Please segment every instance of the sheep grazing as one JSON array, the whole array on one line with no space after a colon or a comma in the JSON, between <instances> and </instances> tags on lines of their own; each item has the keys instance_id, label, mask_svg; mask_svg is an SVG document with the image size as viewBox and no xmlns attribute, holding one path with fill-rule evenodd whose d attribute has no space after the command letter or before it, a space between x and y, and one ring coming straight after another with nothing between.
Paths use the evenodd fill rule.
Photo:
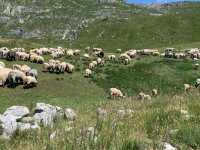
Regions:
<instances>
[{"instance_id":1,"label":"sheep grazing","mask_svg":"<svg viewBox=\"0 0 200 150\"><path fill-rule=\"evenodd\" d=\"M74 55L74 51L71 49L67 50L66 53L67 57L72 57Z\"/></svg>"},{"instance_id":2,"label":"sheep grazing","mask_svg":"<svg viewBox=\"0 0 200 150\"><path fill-rule=\"evenodd\" d=\"M137 51L135 50L130 50L124 53L126 54L131 58L132 58L136 57L137 53Z\"/></svg>"},{"instance_id":3,"label":"sheep grazing","mask_svg":"<svg viewBox=\"0 0 200 150\"><path fill-rule=\"evenodd\" d=\"M17 86L18 85L23 84L23 80L24 81L26 76L25 73L19 70L13 70L11 71L10 71L8 75L8 80L7 78L8 82L8 87L12 87L12 88Z\"/></svg>"},{"instance_id":4,"label":"sheep grazing","mask_svg":"<svg viewBox=\"0 0 200 150\"><path fill-rule=\"evenodd\" d=\"M31 70L31 68L30 67L26 65L22 65L21 67L21 71L25 73Z\"/></svg>"},{"instance_id":5,"label":"sheep grazing","mask_svg":"<svg viewBox=\"0 0 200 150\"><path fill-rule=\"evenodd\" d=\"M122 90L120 90L116 88L110 88L110 97L113 99L120 98L124 98L125 97L121 91Z\"/></svg>"},{"instance_id":6,"label":"sheep grazing","mask_svg":"<svg viewBox=\"0 0 200 150\"><path fill-rule=\"evenodd\" d=\"M84 77L90 77L92 74L92 70L88 69L87 70L86 68Z\"/></svg>"},{"instance_id":7,"label":"sheep grazing","mask_svg":"<svg viewBox=\"0 0 200 150\"><path fill-rule=\"evenodd\" d=\"M156 49L144 49L141 51L141 55L148 55L148 56L152 55L153 56L154 55L156 55L154 56L159 55L159 51Z\"/></svg>"},{"instance_id":8,"label":"sheep grazing","mask_svg":"<svg viewBox=\"0 0 200 150\"><path fill-rule=\"evenodd\" d=\"M200 78L198 78L197 80L196 78L195 86L196 88L199 87L200 83Z\"/></svg>"},{"instance_id":9,"label":"sheep grazing","mask_svg":"<svg viewBox=\"0 0 200 150\"><path fill-rule=\"evenodd\" d=\"M151 96L142 92L141 91L138 95L138 100L151 100Z\"/></svg>"},{"instance_id":10,"label":"sheep grazing","mask_svg":"<svg viewBox=\"0 0 200 150\"><path fill-rule=\"evenodd\" d=\"M23 85L24 83L24 88L31 88L37 86L38 82L35 77L31 76L27 76L24 78Z\"/></svg>"},{"instance_id":11,"label":"sheep grazing","mask_svg":"<svg viewBox=\"0 0 200 150\"><path fill-rule=\"evenodd\" d=\"M16 52L14 51L8 51L6 58L7 61L15 61L16 59Z\"/></svg>"},{"instance_id":12,"label":"sheep grazing","mask_svg":"<svg viewBox=\"0 0 200 150\"><path fill-rule=\"evenodd\" d=\"M102 59L101 58L97 58L97 60L96 61L98 65L102 64Z\"/></svg>"},{"instance_id":13,"label":"sheep grazing","mask_svg":"<svg viewBox=\"0 0 200 150\"><path fill-rule=\"evenodd\" d=\"M74 65L73 65L69 63L63 62L58 61L60 60L49 60L49 61L48 63L44 63L43 66L43 72L49 72L60 73L64 73L65 71L69 73L73 73L75 68Z\"/></svg>"},{"instance_id":14,"label":"sheep grazing","mask_svg":"<svg viewBox=\"0 0 200 150\"><path fill-rule=\"evenodd\" d=\"M6 82L8 78L9 73L13 70L11 69L7 68L4 68L0 69L0 86L3 86L3 88L6 84Z\"/></svg>"},{"instance_id":15,"label":"sheep grazing","mask_svg":"<svg viewBox=\"0 0 200 150\"><path fill-rule=\"evenodd\" d=\"M44 62L44 58L41 56L37 54L32 53L31 55L30 53L30 61L34 63L36 63L43 64Z\"/></svg>"},{"instance_id":16,"label":"sheep grazing","mask_svg":"<svg viewBox=\"0 0 200 150\"><path fill-rule=\"evenodd\" d=\"M3 48L0 48L0 58L2 59L6 59L7 55L7 54L9 51L9 49L5 47L1 47Z\"/></svg>"},{"instance_id":17,"label":"sheep grazing","mask_svg":"<svg viewBox=\"0 0 200 150\"><path fill-rule=\"evenodd\" d=\"M80 55L81 51L82 50L77 49L75 50L74 51L74 55L76 56Z\"/></svg>"},{"instance_id":18,"label":"sheep grazing","mask_svg":"<svg viewBox=\"0 0 200 150\"><path fill-rule=\"evenodd\" d=\"M73 73L75 68L74 65L73 65L69 63L67 63L66 66L66 71L69 73Z\"/></svg>"},{"instance_id":19,"label":"sheep grazing","mask_svg":"<svg viewBox=\"0 0 200 150\"><path fill-rule=\"evenodd\" d=\"M154 96L154 97L158 95L158 90L157 89L153 89L152 92L152 96Z\"/></svg>"},{"instance_id":20,"label":"sheep grazing","mask_svg":"<svg viewBox=\"0 0 200 150\"><path fill-rule=\"evenodd\" d=\"M97 63L98 62L94 61L88 64L90 65L89 66L88 65L89 69L93 70L97 65Z\"/></svg>"},{"instance_id":21,"label":"sheep grazing","mask_svg":"<svg viewBox=\"0 0 200 150\"><path fill-rule=\"evenodd\" d=\"M12 67L13 70L17 70L21 71L25 73L31 70L32 69L28 66L24 64L25 65L22 65L14 64Z\"/></svg>"},{"instance_id":22,"label":"sheep grazing","mask_svg":"<svg viewBox=\"0 0 200 150\"><path fill-rule=\"evenodd\" d=\"M27 61L29 60L30 56L28 53L24 52L16 52L16 60Z\"/></svg>"},{"instance_id":23,"label":"sheep grazing","mask_svg":"<svg viewBox=\"0 0 200 150\"><path fill-rule=\"evenodd\" d=\"M116 56L114 55L108 55L107 58L107 60L112 61L116 60Z\"/></svg>"},{"instance_id":24,"label":"sheep grazing","mask_svg":"<svg viewBox=\"0 0 200 150\"><path fill-rule=\"evenodd\" d=\"M173 58L175 54L175 49L173 48L166 48L165 51L165 57L169 58Z\"/></svg>"},{"instance_id":25,"label":"sheep grazing","mask_svg":"<svg viewBox=\"0 0 200 150\"><path fill-rule=\"evenodd\" d=\"M27 71L26 72L26 76L31 76L36 78L34 79L38 79L38 71L35 69L31 69Z\"/></svg>"},{"instance_id":26,"label":"sheep grazing","mask_svg":"<svg viewBox=\"0 0 200 150\"><path fill-rule=\"evenodd\" d=\"M121 62L125 64L126 66L129 62L130 64L131 58L131 57L125 53L121 54L120 54L119 58Z\"/></svg>"},{"instance_id":27,"label":"sheep grazing","mask_svg":"<svg viewBox=\"0 0 200 150\"><path fill-rule=\"evenodd\" d=\"M184 84L184 90L185 92L189 92L194 88L189 84Z\"/></svg>"}]
</instances>

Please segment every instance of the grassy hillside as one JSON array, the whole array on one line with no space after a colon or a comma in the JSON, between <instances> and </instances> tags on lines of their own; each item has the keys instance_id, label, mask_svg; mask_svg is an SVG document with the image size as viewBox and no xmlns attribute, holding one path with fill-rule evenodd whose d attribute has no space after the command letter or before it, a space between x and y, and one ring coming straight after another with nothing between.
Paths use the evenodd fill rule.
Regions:
<instances>
[{"instance_id":1,"label":"grassy hillside","mask_svg":"<svg viewBox=\"0 0 200 150\"><path fill-rule=\"evenodd\" d=\"M197 14L177 14L179 15L173 14L169 14L167 15L158 16L144 15L136 15L126 20L112 20L114 19L102 20L96 21L95 23L90 25L89 29L87 31L83 31L80 35L80 37L76 43L75 41L75 46L80 47L84 47L89 45L93 46L106 48L109 52L118 48L126 49L135 48L154 48L170 46L180 44L195 42L199 41L200 35L200 31L199 27L200 23L200 16Z\"/></svg>"},{"instance_id":2,"label":"grassy hillside","mask_svg":"<svg viewBox=\"0 0 200 150\"><path fill-rule=\"evenodd\" d=\"M167 59L159 57L142 57L132 60L130 64L124 65L117 62L106 62L104 66L95 69L91 78L84 78L83 74L88 62L80 59L79 56L71 58L62 57L61 60L74 64L76 69L73 74L55 74L42 72L42 65L19 61L15 62L1 61L5 62L6 66L10 67L14 64L26 64L38 70L39 74L39 83L37 87L30 89L23 89L22 85L13 89L7 88L0 88L0 96L1 102L0 109L0 113L4 112L7 107L14 105L23 105L28 107L32 110L37 102L43 102L60 106L64 108L71 107L75 109L78 115L77 120L73 123L62 121L58 121L53 128L44 128L35 132L33 131L17 132L10 141L5 141L0 139L0 149L4 150L7 149L25 150L30 149L74 149L78 150L87 149L117 149L126 150L163 149L160 143L165 142L170 143L178 149L185 150L193 149L196 150L200 149L200 130L199 126L200 120L199 88L189 93L184 93L183 84L187 83L193 85L195 80L200 77L200 70L194 70L194 64L200 61ZM97 47L102 47L106 54L111 53L117 55L116 49L120 48L124 51L131 48L139 49L146 48L157 48L161 50L166 47L174 47L181 49L196 47L200 47L200 15L197 11L198 5L184 5L183 10L178 6L171 6L170 9L158 9L127 5L119 3L115 4L103 4L99 5L92 0L73 0L75 1L65 0L54 1L46 0L42 1L20 0L10 1L13 10L18 6L24 6L31 9L27 9L19 14L18 10L15 15L6 15L1 12L4 16L11 18L8 22L0 23L0 47L6 46L10 48L17 47L23 47L28 50L32 48L43 47L56 47L58 46L80 48L83 54L86 46ZM77 31L82 20L89 20L89 26L80 29L80 33L77 40L73 40L66 38L62 40L63 34L68 29ZM148 101L140 101L136 100L137 94L142 91L149 94L153 88L157 88L159 93L157 97L155 97ZM127 97L121 100L112 100L107 98L111 87L119 88ZM108 112L108 116L104 122L99 122L95 112L97 107L105 108ZM80 134L80 129L95 126L95 136L88 138L84 135ZM134 113L121 118L116 112L121 109L131 109ZM49 135L57 129L60 135L52 141ZM19 29L23 29L23 34L15 35L10 33ZM73 127L72 132L65 132L67 127ZM188 111L188 115L181 113L181 109ZM33 37L28 33L36 33L37 37ZM0 9L5 10L6 6L2 5ZM49 56L45 56L45 61L49 60ZM24 19L25 23L22 23L19 18ZM186 14L184 10L188 10ZM153 12L157 14L149 14ZM164 15L157 15L161 13Z\"/></svg>"}]
</instances>

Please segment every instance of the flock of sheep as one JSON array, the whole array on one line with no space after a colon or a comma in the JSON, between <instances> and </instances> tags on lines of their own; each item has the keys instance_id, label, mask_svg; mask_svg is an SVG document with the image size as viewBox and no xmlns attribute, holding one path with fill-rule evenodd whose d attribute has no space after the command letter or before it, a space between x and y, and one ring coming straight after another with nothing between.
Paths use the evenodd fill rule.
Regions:
<instances>
[{"instance_id":1,"label":"flock of sheep","mask_svg":"<svg viewBox=\"0 0 200 150\"><path fill-rule=\"evenodd\" d=\"M123 53L121 49L117 49L117 53L113 54L109 54L104 52L102 48L92 48L88 47L84 50L88 53L82 53L82 51L78 49L66 49L61 47L55 48L41 48L33 49L28 52L23 48L17 48L9 49L3 46L0 50L0 59L4 59L8 61L29 61L33 63L43 64L42 70L43 72L58 73L73 73L75 70L75 65L70 63L58 60L63 57L65 57L73 59L75 57L79 58L85 62L85 69L84 76L89 78L93 74L95 69L98 67L104 66L105 63L109 61L116 61L125 65L127 65L134 59L145 55L148 56L157 56L177 59L181 59L190 58L196 60L200 58L200 50L197 48L185 50L186 51L176 52L174 48L167 48L164 53L160 53L157 49L148 49L138 50L132 49L124 52ZM25 88L35 87L38 83L38 72L37 70L26 65L22 65L14 64L11 68L7 68L3 62L0 62L0 86L14 87L18 85L23 84ZM110 97L114 98L118 97L123 98L124 96L120 90L115 88L110 88ZM147 95L142 92L137 96L141 99L150 99L151 96L147 94ZM152 96L157 95L157 89L152 89ZM45 55L48 55L52 58L45 62ZM185 83L185 89L188 90L189 86ZM199 63L195 64L195 68L199 68Z\"/></svg>"}]
</instances>

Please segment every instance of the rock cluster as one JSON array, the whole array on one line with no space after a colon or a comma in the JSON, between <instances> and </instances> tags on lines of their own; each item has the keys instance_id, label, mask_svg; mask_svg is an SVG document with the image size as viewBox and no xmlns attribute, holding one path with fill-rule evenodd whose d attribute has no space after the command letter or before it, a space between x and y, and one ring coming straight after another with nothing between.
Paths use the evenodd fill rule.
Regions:
<instances>
[{"instance_id":1,"label":"rock cluster","mask_svg":"<svg viewBox=\"0 0 200 150\"><path fill-rule=\"evenodd\" d=\"M62 119L66 118L67 120L74 121L76 118L76 114L74 110L70 108L64 109L61 108L57 106L53 106L48 104L42 103L37 103L32 116L31 114L32 114L27 107L23 106L13 106L9 108L1 115L0 116L0 134L1 138L6 139L10 139L15 132L17 130L21 131L33 129L40 129L41 126L49 127L53 127L53 126L57 119L61 118Z\"/></svg>"}]
</instances>

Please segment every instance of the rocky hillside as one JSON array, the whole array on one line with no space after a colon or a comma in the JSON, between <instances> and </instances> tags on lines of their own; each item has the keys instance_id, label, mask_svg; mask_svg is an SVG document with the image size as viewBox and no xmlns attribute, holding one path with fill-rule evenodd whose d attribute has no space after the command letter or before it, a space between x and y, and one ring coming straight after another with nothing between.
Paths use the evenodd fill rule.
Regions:
<instances>
[{"instance_id":1,"label":"rocky hillside","mask_svg":"<svg viewBox=\"0 0 200 150\"><path fill-rule=\"evenodd\" d=\"M0 37L9 37L32 38L36 38L43 39L47 37L51 40L51 38L56 39L72 41L76 39L80 30L87 28L87 24L99 18L104 19L110 17L125 18L138 11L142 9L135 6L130 6L119 0L72 0L74 1L68 0L22 0L24 1L18 0L10 0L6 1L4 0L0 0Z\"/></svg>"}]
</instances>

